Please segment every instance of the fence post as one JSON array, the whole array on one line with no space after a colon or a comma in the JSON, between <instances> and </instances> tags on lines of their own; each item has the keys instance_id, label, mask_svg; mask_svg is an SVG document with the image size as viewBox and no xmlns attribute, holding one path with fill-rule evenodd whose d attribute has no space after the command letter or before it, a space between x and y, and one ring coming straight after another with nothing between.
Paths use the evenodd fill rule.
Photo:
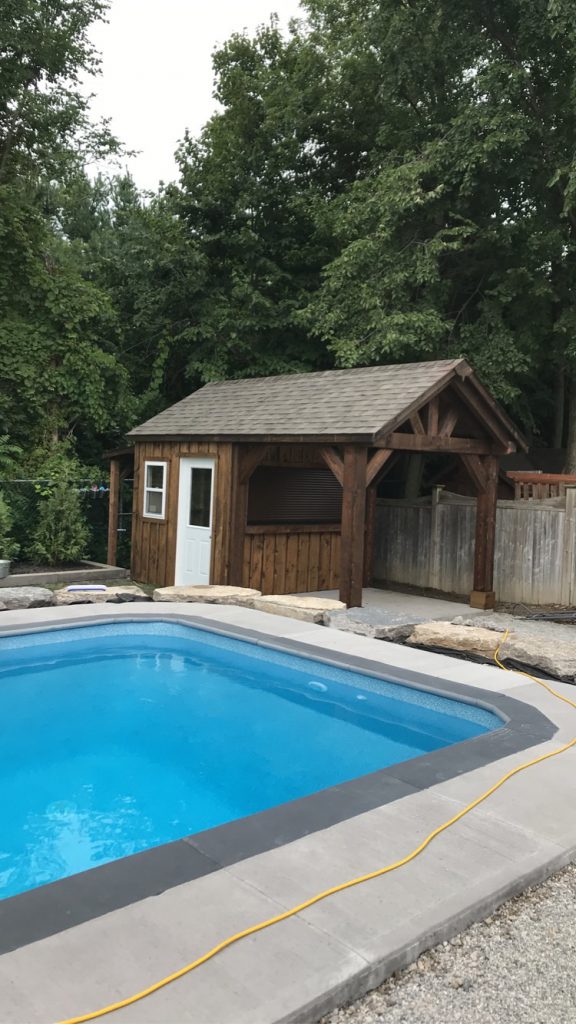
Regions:
<instances>
[{"instance_id":1,"label":"fence post","mask_svg":"<svg viewBox=\"0 0 576 1024\"><path fill-rule=\"evenodd\" d=\"M439 509L441 492L444 486L440 485L434 487L432 491L431 512L430 560L429 561L429 577L427 584L430 588L438 590L440 581L440 535L439 522L440 514Z\"/></svg>"},{"instance_id":2,"label":"fence post","mask_svg":"<svg viewBox=\"0 0 576 1024\"><path fill-rule=\"evenodd\" d=\"M565 605L572 605L576 600L576 486L567 486L565 493L565 514L563 534L563 549L561 590L561 602Z\"/></svg>"}]
</instances>

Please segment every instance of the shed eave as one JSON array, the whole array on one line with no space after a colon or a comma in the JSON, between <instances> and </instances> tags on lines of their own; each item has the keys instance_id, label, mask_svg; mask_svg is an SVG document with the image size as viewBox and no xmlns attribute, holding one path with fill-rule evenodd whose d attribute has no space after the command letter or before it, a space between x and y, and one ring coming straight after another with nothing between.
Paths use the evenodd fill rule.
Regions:
<instances>
[{"instance_id":1,"label":"shed eave","mask_svg":"<svg viewBox=\"0 0 576 1024\"><path fill-rule=\"evenodd\" d=\"M176 434L160 433L132 433L128 435L133 439L135 444L154 442L172 443L201 442L250 444L340 444L344 443L374 445L377 433L339 434L218 434L204 433L180 433Z\"/></svg>"}]
</instances>

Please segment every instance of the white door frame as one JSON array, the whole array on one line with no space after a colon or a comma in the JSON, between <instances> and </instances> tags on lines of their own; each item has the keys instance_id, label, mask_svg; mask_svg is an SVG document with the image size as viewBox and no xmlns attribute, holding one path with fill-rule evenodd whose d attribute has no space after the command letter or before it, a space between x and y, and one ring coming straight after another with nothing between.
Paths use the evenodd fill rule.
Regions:
<instances>
[{"instance_id":1,"label":"white door frame","mask_svg":"<svg viewBox=\"0 0 576 1024\"><path fill-rule=\"evenodd\" d=\"M175 585L209 584L211 580L212 550L212 543L214 516L214 504L216 461L215 457L192 456L181 458L179 466L178 514L176 530ZM194 468L211 469L210 516L209 527L189 525L192 472ZM201 544L209 545L207 573L199 570Z\"/></svg>"}]
</instances>

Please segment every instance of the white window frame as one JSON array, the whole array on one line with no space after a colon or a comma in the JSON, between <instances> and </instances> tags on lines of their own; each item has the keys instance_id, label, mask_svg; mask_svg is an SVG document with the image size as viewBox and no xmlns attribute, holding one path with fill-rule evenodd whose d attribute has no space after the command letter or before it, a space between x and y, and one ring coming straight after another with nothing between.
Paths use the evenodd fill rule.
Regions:
<instances>
[{"instance_id":1,"label":"white window frame","mask_svg":"<svg viewBox=\"0 0 576 1024\"><path fill-rule=\"evenodd\" d=\"M152 519L161 520L165 520L168 471L168 463L165 461L158 461L153 460L144 462L143 512L143 517ZM147 484L149 467L162 467L163 473L163 486L160 488L149 487ZM156 513L148 512L146 506L148 493L161 494L162 498L161 513Z\"/></svg>"}]
</instances>

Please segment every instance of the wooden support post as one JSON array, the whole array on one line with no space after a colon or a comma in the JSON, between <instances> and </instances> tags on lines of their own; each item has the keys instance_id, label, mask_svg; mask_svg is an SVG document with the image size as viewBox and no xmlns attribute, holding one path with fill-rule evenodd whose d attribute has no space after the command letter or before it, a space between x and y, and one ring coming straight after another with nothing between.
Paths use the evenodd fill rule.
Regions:
<instances>
[{"instance_id":1,"label":"wooden support post","mask_svg":"<svg viewBox=\"0 0 576 1024\"><path fill-rule=\"evenodd\" d=\"M474 588L470 597L470 606L476 608L489 609L495 607L495 595L493 587L495 541L499 461L497 457L488 456L483 460L485 482L484 489L477 495L477 504L474 561Z\"/></svg>"},{"instance_id":2,"label":"wooden support post","mask_svg":"<svg viewBox=\"0 0 576 1024\"><path fill-rule=\"evenodd\" d=\"M349 607L360 607L362 603L362 596L364 565L364 547L366 491L367 449L364 445L345 445L344 454L343 493L341 533L340 578L340 599Z\"/></svg>"},{"instance_id":3,"label":"wooden support post","mask_svg":"<svg viewBox=\"0 0 576 1024\"><path fill-rule=\"evenodd\" d=\"M249 485L249 479L243 479L244 471L244 454L240 445L236 444L233 448L232 459L232 477L229 542L229 559L228 582L229 586L243 586L243 562L244 544L247 520Z\"/></svg>"},{"instance_id":4,"label":"wooden support post","mask_svg":"<svg viewBox=\"0 0 576 1024\"><path fill-rule=\"evenodd\" d=\"M365 587L370 586L373 580L373 569L376 515L377 491L377 485L370 485L366 491L365 536L364 567L363 584Z\"/></svg>"},{"instance_id":5,"label":"wooden support post","mask_svg":"<svg viewBox=\"0 0 576 1024\"><path fill-rule=\"evenodd\" d=\"M108 532L107 559L108 565L115 566L117 557L118 525L119 498L120 492L120 464L118 458L112 458L110 464L109 508L108 517Z\"/></svg>"}]
</instances>

